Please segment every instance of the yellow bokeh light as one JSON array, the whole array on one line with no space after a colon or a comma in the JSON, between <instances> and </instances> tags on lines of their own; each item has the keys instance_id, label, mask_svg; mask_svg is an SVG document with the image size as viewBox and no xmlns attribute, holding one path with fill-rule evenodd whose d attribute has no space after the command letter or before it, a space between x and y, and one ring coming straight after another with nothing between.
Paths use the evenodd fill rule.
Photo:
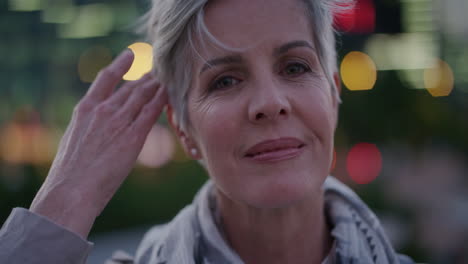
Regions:
<instances>
[{"instance_id":1,"label":"yellow bokeh light","mask_svg":"<svg viewBox=\"0 0 468 264\"><path fill-rule=\"evenodd\" d=\"M101 46L96 46L90 48L81 54L78 65L78 70L79 76L81 81L88 83L92 82L96 77L99 71L106 66L112 61L112 56L111 52L108 48Z\"/></svg>"},{"instance_id":2,"label":"yellow bokeh light","mask_svg":"<svg viewBox=\"0 0 468 264\"><path fill-rule=\"evenodd\" d=\"M131 49L134 55L134 60L129 70L123 77L124 80L137 80L141 78L145 74L152 70L152 60L153 56L152 51L152 47L149 43L137 42L127 47Z\"/></svg>"},{"instance_id":3,"label":"yellow bokeh light","mask_svg":"<svg viewBox=\"0 0 468 264\"><path fill-rule=\"evenodd\" d=\"M430 94L434 97L448 96L451 92L453 88L454 84L454 76L452 71L449 65L445 62L439 59L437 59L433 67L424 70L424 81L425 87Z\"/></svg>"},{"instance_id":4,"label":"yellow bokeh light","mask_svg":"<svg viewBox=\"0 0 468 264\"><path fill-rule=\"evenodd\" d=\"M354 51L347 54L344 58L341 64L340 68L342 81L349 90L354 91L365 90L369 90L373 88L375 84L377 77L376 65L369 56L361 52Z\"/></svg>"}]
</instances>

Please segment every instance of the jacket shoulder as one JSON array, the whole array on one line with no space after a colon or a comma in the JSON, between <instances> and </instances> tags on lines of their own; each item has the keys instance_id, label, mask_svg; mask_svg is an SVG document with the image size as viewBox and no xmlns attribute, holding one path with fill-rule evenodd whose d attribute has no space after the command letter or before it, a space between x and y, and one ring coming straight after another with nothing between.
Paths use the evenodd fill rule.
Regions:
<instances>
[{"instance_id":1,"label":"jacket shoulder","mask_svg":"<svg viewBox=\"0 0 468 264\"><path fill-rule=\"evenodd\" d=\"M149 260L154 258L154 253L158 254L158 250L154 250L161 246L163 234L167 231L168 224L159 225L153 226L150 230L146 232L138 248L136 253L135 264L146 263L145 261Z\"/></svg>"},{"instance_id":2,"label":"jacket shoulder","mask_svg":"<svg viewBox=\"0 0 468 264\"><path fill-rule=\"evenodd\" d=\"M119 250L118 250L113 253L111 258L107 260L106 261L104 264L134 264L134 258L130 255L123 251Z\"/></svg>"},{"instance_id":3,"label":"jacket shoulder","mask_svg":"<svg viewBox=\"0 0 468 264\"><path fill-rule=\"evenodd\" d=\"M161 230L163 229L165 225L158 225L153 227L148 231L145 234L137 250L136 258L130 255L126 252L121 250L116 250L112 255L104 264L140 264L138 263L145 264L149 260L153 250L157 244L157 238L160 237Z\"/></svg>"}]
</instances>

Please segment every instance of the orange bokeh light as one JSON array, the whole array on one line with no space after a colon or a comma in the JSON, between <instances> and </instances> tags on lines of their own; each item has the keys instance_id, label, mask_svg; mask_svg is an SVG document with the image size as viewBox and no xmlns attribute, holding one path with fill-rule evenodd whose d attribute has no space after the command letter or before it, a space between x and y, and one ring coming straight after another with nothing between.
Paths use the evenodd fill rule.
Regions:
<instances>
[{"instance_id":1,"label":"orange bokeh light","mask_svg":"<svg viewBox=\"0 0 468 264\"><path fill-rule=\"evenodd\" d=\"M56 143L53 130L45 126L40 122L39 113L33 110L25 108L16 113L16 119L21 119L10 121L0 128L0 158L5 161L12 164L37 164L35 165L47 164L52 161L55 153Z\"/></svg>"},{"instance_id":2,"label":"orange bokeh light","mask_svg":"<svg viewBox=\"0 0 468 264\"><path fill-rule=\"evenodd\" d=\"M370 90L373 89L377 79L377 69L375 64L372 59L365 53L356 51L352 51L347 54L343 59L340 68L341 78L344 84L349 90L354 91Z\"/></svg>"},{"instance_id":3,"label":"orange bokeh light","mask_svg":"<svg viewBox=\"0 0 468 264\"><path fill-rule=\"evenodd\" d=\"M453 89L454 85L454 77L453 72L449 64L439 59L438 58L435 62L433 67L424 70L424 80L425 86L428 92L434 97L440 97L449 95Z\"/></svg>"}]
</instances>

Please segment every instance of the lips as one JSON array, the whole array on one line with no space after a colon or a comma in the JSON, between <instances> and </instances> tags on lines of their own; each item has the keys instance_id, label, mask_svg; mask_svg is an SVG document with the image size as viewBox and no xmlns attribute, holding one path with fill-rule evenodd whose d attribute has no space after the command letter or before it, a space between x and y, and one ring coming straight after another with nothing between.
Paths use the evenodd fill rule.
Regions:
<instances>
[{"instance_id":1,"label":"lips","mask_svg":"<svg viewBox=\"0 0 468 264\"><path fill-rule=\"evenodd\" d=\"M244 157L253 158L259 160L274 160L288 158L296 155L301 148L305 146L303 142L296 138L282 138L278 139L272 140L267 140L259 143L248 149Z\"/></svg>"}]
</instances>

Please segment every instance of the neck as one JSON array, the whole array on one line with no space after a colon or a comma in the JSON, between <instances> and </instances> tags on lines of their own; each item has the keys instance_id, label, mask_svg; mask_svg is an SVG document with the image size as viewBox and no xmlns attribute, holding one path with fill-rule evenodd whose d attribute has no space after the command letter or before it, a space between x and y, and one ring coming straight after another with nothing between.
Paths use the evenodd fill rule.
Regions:
<instances>
[{"instance_id":1,"label":"neck","mask_svg":"<svg viewBox=\"0 0 468 264\"><path fill-rule=\"evenodd\" d=\"M332 240L325 216L323 205L323 194L319 194L293 206L277 209L261 209L238 203L231 200L218 191L217 196L222 222L222 227L226 235L227 241L245 263L314 263L321 263L328 253L332 244Z\"/></svg>"}]
</instances>

